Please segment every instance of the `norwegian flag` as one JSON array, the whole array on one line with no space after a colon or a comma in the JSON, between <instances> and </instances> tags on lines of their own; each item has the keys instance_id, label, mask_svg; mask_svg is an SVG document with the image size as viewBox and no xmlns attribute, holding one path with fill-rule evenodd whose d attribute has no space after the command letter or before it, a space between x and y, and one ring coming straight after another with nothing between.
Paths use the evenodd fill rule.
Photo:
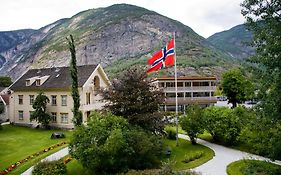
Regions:
<instances>
[{"instance_id":1,"label":"norwegian flag","mask_svg":"<svg viewBox=\"0 0 281 175\"><path fill-rule=\"evenodd\" d=\"M174 39L170 39L172 40L162 49L157 52L147 61L150 66L151 64L151 68L148 69L147 73L154 72L152 71L157 71L166 67L166 66L170 66L174 65L174 52L175 54L174 47Z\"/></svg>"}]
</instances>

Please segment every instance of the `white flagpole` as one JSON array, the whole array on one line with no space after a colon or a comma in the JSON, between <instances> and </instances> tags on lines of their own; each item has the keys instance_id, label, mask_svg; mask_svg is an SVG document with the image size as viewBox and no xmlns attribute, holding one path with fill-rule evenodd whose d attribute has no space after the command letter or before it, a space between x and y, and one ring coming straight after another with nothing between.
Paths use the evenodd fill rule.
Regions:
<instances>
[{"instance_id":1,"label":"white flagpole","mask_svg":"<svg viewBox=\"0 0 281 175\"><path fill-rule=\"evenodd\" d=\"M176 99L176 146L179 146L178 135L178 100L177 85L177 71L176 56L176 49L175 36L176 36L174 31L174 58L175 64L174 69L175 67L174 73L175 71L174 75L175 73L174 77L175 75L175 83Z\"/></svg>"}]
</instances>

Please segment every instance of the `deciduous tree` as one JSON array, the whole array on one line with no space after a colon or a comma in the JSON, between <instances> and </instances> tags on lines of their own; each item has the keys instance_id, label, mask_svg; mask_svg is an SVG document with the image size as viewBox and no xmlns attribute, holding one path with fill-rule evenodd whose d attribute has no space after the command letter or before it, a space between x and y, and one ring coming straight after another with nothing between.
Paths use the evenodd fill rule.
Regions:
<instances>
[{"instance_id":1,"label":"deciduous tree","mask_svg":"<svg viewBox=\"0 0 281 175\"><path fill-rule=\"evenodd\" d=\"M49 126L49 123L51 119L51 117L50 115L46 113L46 108L48 101L49 103L49 98L42 92L40 92L37 96L32 106L35 111L31 113L30 119L31 121L35 120L39 123L40 123L46 128L50 127Z\"/></svg>"},{"instance_id":2,"label":"deciduous tree","mask_svg":"<svg viewBox=\"0 0 281 175\"><path fill-rule=\"evenodd\" d=\"M108 109L114 114L126 118L130 124L141 126L143 128L149 130L153 132L162 132L164 127L164 123L163 119L164 115L158 112L159 110L159 105L163 103L164 97L163 93L161 91L154 89L150 82L147 78L146 71L138 68L133 68L126 71L117 79L113 82L111 87L103 92L104 98L111 102L105 107Z\"/></svg>"},{"instance_id":3,"label":"deciduous tree","mask_svg":"<svg viewBox=\"0 0 281 175\"><path fill-rule=\"evenodd\" d=\"M222 84L223 94L225 94L227 97L230 103L232 103L232 107L235 108L239 102L240 104L246 100L247 86L249 83L242 74L240 70L238 69L233 69L228 71L223 74Z\"/></svg>"},{"instance_id":4,"label":"deciduous tree","mask_svg":"<svg viewBox=\"0 0 281 175\"><path fill-rule=\"evenodd\" d=\"M185 130L190 138L192 144L196 144L196 139L198 135L204 131L202 120L202 110L200 106L198 105L193 105L189 106L186 112L186 115L180 118L180 124L183 130Z\"/></svg>"}]
</instances>

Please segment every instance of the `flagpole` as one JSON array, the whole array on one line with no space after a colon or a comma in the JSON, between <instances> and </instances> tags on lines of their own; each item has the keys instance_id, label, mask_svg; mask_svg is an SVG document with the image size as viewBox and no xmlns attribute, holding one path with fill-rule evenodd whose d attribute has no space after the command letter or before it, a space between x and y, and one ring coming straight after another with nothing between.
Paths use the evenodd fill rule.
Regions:
<instances>
[{"instance_id":1,"label":"flagpole","mask_svg":"<svg viewBox=\"0 0 281 175\"><path fill-rule=\"evenodd\" d=\"M175 76L174 74L175 78L175 83L176 99L176 146L179 146L178 135L178 94L177 90L178 92L177 87L177 71L176 56L176 49L175 36L176 36L174 31L174 58L175 64L174 68L175 68L174 72Z\"/></svg>"}]
</instances>

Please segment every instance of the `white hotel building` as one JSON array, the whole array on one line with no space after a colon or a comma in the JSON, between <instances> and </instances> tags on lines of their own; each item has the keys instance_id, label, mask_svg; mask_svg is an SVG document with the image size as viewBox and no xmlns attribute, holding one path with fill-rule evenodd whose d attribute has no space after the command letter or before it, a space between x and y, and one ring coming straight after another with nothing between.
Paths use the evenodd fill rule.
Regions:
<instances>
[{"instance_id":1,"label":"white hotel building","mask_svg":"<svg viewBox=\"0 0 281 175\"><path fill-rule=\"evenodd\" d=\"M198 104L205 107L213 105L218 101L214 95L216 88L217 81L216 77L178 77L177 80L178 107L178 111L184 112L187 106L191 104ZM173 76L168 78L157 78L152 81L152 85L153 85L157 88L162 89L165 94L165 101L163 105L162 104L162 109L166 111L175 111L176 107L176 99L175 80Z\"/></svg>"}]
</instances>

